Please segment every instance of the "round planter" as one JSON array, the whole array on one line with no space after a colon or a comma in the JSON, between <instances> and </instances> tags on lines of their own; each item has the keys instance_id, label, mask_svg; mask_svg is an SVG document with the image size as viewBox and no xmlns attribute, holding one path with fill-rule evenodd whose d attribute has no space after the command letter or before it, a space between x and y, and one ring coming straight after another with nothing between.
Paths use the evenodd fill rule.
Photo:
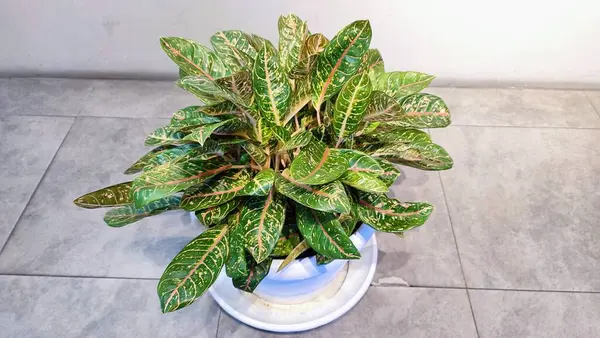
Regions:
<instances>
[{"instance_id":1,"label":"round planter","mask_svg":"<svg viewBox=\"0 0 600 338\"><path fill-rule=\"evenodd\" d=\"M282 272L276 272L283 260L274 260L269 272L253 293L247 293L233 287L231 280L223 270L209 291L212 296L222 309L241 322L259 329L275 332L297 332L312 329L326 324L338 318L351 309L365 294L373 278L377 261L377 245L373 228L363 224L350 238L361 254L361 258L357 260L337 260L325 265L317 266L315 257L308 257L291 262Z\"/></svg>"}]
</instances>

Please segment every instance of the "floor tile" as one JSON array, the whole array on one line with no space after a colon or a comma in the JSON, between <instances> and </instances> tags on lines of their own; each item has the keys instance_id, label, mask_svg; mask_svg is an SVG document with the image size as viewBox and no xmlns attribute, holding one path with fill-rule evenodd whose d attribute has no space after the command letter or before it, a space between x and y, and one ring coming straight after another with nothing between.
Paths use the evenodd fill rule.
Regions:
<instances>
[{"instance_id":1,"label":"floor tile","mask_svg":"<svg viewBox=\"0 0 600 338\"><path fill-rule=\"evenodd\" d=\"M202 103L193 95L176 86L174 82L170 81L146 81L124 80L96 80L94 83L94 90L87 101L85 106L81 113L82 116L132 117L171 117L176 110L193 105L202 105Z\"/></svg>"},{"instance_id":2,"label":"floor tile","mask_svg":"<svg viewBox=\"0 0 600 338\"><path fill-rule=\"evenodd\" d=\"M219 310L217 305L207 294L188 307L174 313L162 314L156 293L156 281L49 277L28 277L0 276L0 337L99 337L103 338L114 337L214 337L217 327Z\"/></svg>"},{"instance_id":3,"label":"floor tile","mask_svg":"<svg viewBox=\"0 0 600 338\"><path fill-rule=\"evenodd\" d=\"M530 337L553 338L583 338L598 337L600 330L600 294L555 293L549 292L523 292L471 290L470 295L474 313L481 338L491 337L522 338Z\"/></svg>"},{"instance_id":4,"label":"floor tile","mask_svg":"<svg viewBox=\"0 0 600 338\"><path fill-rule=\"evenodd\" d=\"M14 78L10 79L0 79L0 116L5 115L49 115L76 116L82 108L87 97L92 89L92 80L68 79L21 78Z\"/></svg>"},{"instance_id":5,"label":"floor tile","mask_svg":"<svg viewBox=\"0 0 600 338\"><path fill-rule=\"evenodd\" d=\"M596 112L600 117L600 91L586 91L586 95L594 107L596 111Z\"/></svg>"},{"instance_id":6,"label":"floor tile","mask_svg":"<svg viewBox=\"0 0 600 338\"><path fill-rule=\"evenodd\" d=\"M76 121L15 229L14 233L0 256L0 271L5 272L71 275L160 278L164 268L183 246L201 232L186 212L175 211L148 218L122 228L110 228L104 224L102 217L105 210L101 209L88 210L75 207L72 202L77 196L109 185L131 180L132 176L121 174L127 167L148 150L143 144L144 135L163 124L166 120L144 119L79 118Z\"/></svg>"},{"instance_id":7,"label":"floor tile","mask_svg":"<svg viewBox=\"0 0 600 338\"><path fill-rule=\"evenodd\" d=\"M438 174L434 172L428 172L406 167L401 167L402 175L392 187L390 195L402 201L422 201L431 203L436 208L427 223L416 229L406 232L404 239L389 233L377 233L379 251L378 256L378 265L373 281L374 285L398 284L405 280L409 285L428 286L447 286L464 287L464 282L462 274L450 223Z\"/></svg>"},{"instance_id":8,"label":"floor tile","mask_svg":"<svg viewBox=\"0 0 600 338\"><path fill-rule=\"evenodd\" d=\"M470 88L449 88L431 87L424 91L438 95L444 99L448 106L452 115L453 124L460 125L524 126L551 127L583 127L587 128L600 127L600 117L596 113L586 97L585 93L581 91L553 90L528 89Z\"/></svg>"},{"instance_id":9,"label":"floor tile","mask_svg":"<svg viewBox=\"0 0 600 338\"><path fill-rule=\"evenodd\" d=\"M476 336L468 299L465 290L451 289L434 289L387 287L371 287L361 301L345 315L328 325L297 335L291 334L282 336L323 337L443 337L449 338L454 337L467 338ZM263 332L240 323L230 316L223 312L219 323L218 338L243 337L278 337L283 335Z\"/></svg>"},{"instance_id":10,"label":"floor tile","mask_svg":"<svg viewBox=\"0 0 600 338\"><path fill-rule=\"evenodd\" d=\"M489 288L600 291L600 194L600 130L450 127L443 130L433 130L431 135L453 155L455 164L452 170L441 172L444 187L468 286Z\"/></svg>"},{"instance_id":11,"label":"floor tile","mask_svg":"<svg viewBox=\"0 0 600 338\"><path fill-rule=\"evenodd\" d=\"M0 219L0 248L2 247L51 161L73 122L73 118L65 117L5 116L0 118L0 159Z\"/></svg>"}]
</instances>

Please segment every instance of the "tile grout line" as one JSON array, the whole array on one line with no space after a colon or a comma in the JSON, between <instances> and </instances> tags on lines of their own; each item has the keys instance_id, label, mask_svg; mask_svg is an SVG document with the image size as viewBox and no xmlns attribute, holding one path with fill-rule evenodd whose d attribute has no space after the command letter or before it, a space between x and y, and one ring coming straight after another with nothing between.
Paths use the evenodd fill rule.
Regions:
<instances>
[{"instance_id":1,"label":"tile grout line","mask_svg":"<svg viewBox=\"0 0 600 338\"><path fill-rule=\"evenodd\" d=\"M586 98L598 116L600 117L600 113L590 98L587 93L587 91L583 91L584 94Z\"/></svg>"},{"instance_id":2,"label":"tile grout line","mask_svg":"<svg viewBox=\"0 0 600 338\"><path fill-rule=\"evenodd\" d=\"M440 172L438 170L438 176L442 190L443 195L446 209L452 232L458 259L461 271L463 278L464 285L466 290L466 293L468 300L477 337L481 337L480 336L478 329L477 323L474 312L468 287L460 253L458 243L453 225L451 214L449 209L448 198L447 198Z\"/></svg>"},{"instance_id":3,"label":"tile grout line","mask_svg":"<svg viewBox=\"0 0 600 338\"><path fill-rule=\"evenodd\" d=\"M215 336L215 338L218 338L220 323L221 316L223 311L219 305L219 313L217 321L217 326Z\"/></svg>"},{"instance_id":4,"label":"tile grout line","mask_svg":"<svg viewBox=\"0 0 600 338\"><path fill-rule=\"evenodd\" d=\"M81 113L83 110L90 97L94 92L96 88L96 87L93 80L91 86L90 90L85 97L82 103L82 105L78 112L76 116L77 117L81 116Z\"/></svg>"},{"instance_id":5,"label":"tile grout line","mask_svg":"<svg viewBox=\"0 0 600 338\"><path fill-rule=\"evenodd\" d=\"M52 157L36 185L24 206L22 211L16 221L5 241L0 249L0 257L14 233L18 225L26 211L30 203L33 198L46 175L50 167L54 161L59 151L62 147L67 137L71 131L75 122L76 124L77 117L69 117L73 119L68 129Z\"/></svg>"},{"instance_id":6,"label":"tile grout line","mask_svg":"<svg viewBox=\"0 0 600 338\"><path fill-rule=\"evenodd\" d=\"M454 123L449 126L450 128L455 127L473 127L478 128L476 127L483 128L503 128L526 129L550 129L571 130L600 130L600 127L572 127L550 126L522 126L500 125L484 125L454 124Z\"/></svg>"},{"instance_id":7,"label":"tile grout line","mask_svg":"<svg viewBox=\"0 0 600 338\"><path fill-rule=\"evenodd\" d=\"M47 274L40 274L32 273L34 274L22 273L15 273L5 272L7 273L0 272L0 276L15 277L29 277L52 278L61 278L84 279L97 279L120 280L134 280L155 281L159 281L159 278L141 277L136 277L102 276L96 276L74 275Z\"/></svg>"}]
</instances>

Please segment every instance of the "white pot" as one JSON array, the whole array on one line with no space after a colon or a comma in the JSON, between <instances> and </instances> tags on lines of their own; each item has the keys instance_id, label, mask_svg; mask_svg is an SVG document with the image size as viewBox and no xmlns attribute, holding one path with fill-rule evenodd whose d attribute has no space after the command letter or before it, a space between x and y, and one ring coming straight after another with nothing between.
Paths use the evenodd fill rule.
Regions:
<instances>
[{"instance_id":1,"label":"white pot","mask_svg":"<svg viewBox=\"0 0 600 338\"><path fill-rule=\"evenodd\" d=\"M367 291L374 274L377 261L377 245L373 228L363 224L350 238L361 254L361 258L357 260L337 260L325 265L317 265L314 256L296 260L288 265L282 272L276 272L284 260L274 260L267 275L252 294L234 288L230 278L226 276L224 269L209 291L221 308L238 320L248 325L264 330L275 332L297 332L312 329L326 324L336 319L351 309Z\"/></svg>"}]
</instances>

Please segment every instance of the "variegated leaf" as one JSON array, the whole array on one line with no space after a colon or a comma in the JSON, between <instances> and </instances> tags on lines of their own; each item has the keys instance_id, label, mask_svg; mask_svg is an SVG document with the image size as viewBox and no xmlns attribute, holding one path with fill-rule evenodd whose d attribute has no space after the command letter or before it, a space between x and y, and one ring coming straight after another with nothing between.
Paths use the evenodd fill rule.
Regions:
<instances>
[{"instance_id":1,"label":"variegated leaf","mask_svg":"<svg viewBox=\"0 0 600 338\"><path fill-rule=\"evenodd\" d=\"M256 51L250 43L250 36L242 31L236 30L228 30L215 33L211 38L211 44L219 58L234 71L241 69L253 67L252 65L256 56Z\"/></svg>"},{"instance_id":2,"label":"variegated leaf","mask_svg":"<svg viewBox=\"0 0 600 338\"><path fill-rule=\"evenodd\" d=\"M209 180L198 184L186 190L181 201L181 208L188 211L192 211L204 209L219 205L233 199L244 187L250 180L249 174L244 170L232 174L219 176L214 180Z\"/></svg>"},{"instance_id":3,"label":"variegated leaf","mask_svg":"<svg viewBox=\"0 0 600 338\"><path fill-rule=\"evenodd\" d=\"M359 221L357 211L356 203L352 202L352 212L349 214L343 214L338 216L338 220L339 220L347 236L351 236L356 226ZM317 265L323 265L328 264L335 260L335 258L329 257L317 253L316 258Z\"/></svg>"},{"instance_id":4,"label":"variegated leaf","mask_svg":"<svg viewBox=\"0 0 600 338\"><path fill-rule=\"evenodd\" d=\"M278 150L281 152L289 151L294 149L301 148L307 145L311 142L313 137L311 131L302 131L290 137L290 139Z\"/></svg>"},{"instance_id":5,"label":"variegated leaf","mask_svg":"<svg viewBox=\"0 0 600 338\"><path fill-rule=\"evenodd\" d=\"M245 187L239 192L239 195L246 196L266 196L271 189L274 183L275 173L273 169L267 168L269 169L264 169L257 173L251 181L247 183Z\"/></svg>"},{"instance_id":6,"label":"variegated leaf","mask_svg":"<svg viewBox=\"0 0 600 338\"><path fill-rule=\"evenodd\" d=\"M262 280L266 277L269 272L272 261L272 258L269 257L260 263L255 262L251 257L247 257L248 272L245 276L241 277L237 277L232 278L232 282L235 288L239 289L246 292L253 292Z\"/></svg>"},{"instance_id":7,"label":"variegated leaf","mask_svg":"<svg viewBox=\"0 0 600 338\"><path fill-rule=\"evenodd\" d=\"M402 202L389 198L383 194L374 194L359 191L358 196L359 196L358 215L362 221L379 231L388 232L403 232L422 225L428 218L433 210L433 206L427 203L419 202Z\"/></svg>"},{"instance_id":8,"label":"variegated leaf","mask_svg":"<svg viewBox=\"0 0 600 338\"><path fill-rule=\"evenodd\" d=\"M256 122L256 128L259 139L261 143L261 145L265 145L269 143L273 136L273 130L270 128L271 124L264 118L259 118Z\"/></svg>"},{"instance_id":9,"label":"variegated leaf","mask_svg":"<svg viewBox=\"0 0 600 338\"><path fill-rule=\"evenodd\" d=\"M217 123L227 119L235 118L237 116L230 114L218 116L209 115L202 112L201 107L195 106L191 106L178 111L176 116L186 117L179 120L177 118L176 120L172 119L170 126L171 130L176 131L181 131L185 132L196 127L207 124Z\"/></svg>"},{"instance_id":10,"label":"variegated leaf","mask_svg":"<svg viewBox=\"0 0 600 338\"><path fill-rule=\"evenodd\" d=\"M171 312L186 306L190 304L204 293L216 280L228 256L228 250L229 246L226 226L218 226L207 230L187 244L175 257L167 267L160 279L157 289L163 313Z\"/></svg>"},{"instance_id":11,"label":"variegated leaf","mask_svg":"<svg viewBox=\"0 0 600 338\"><path fill-rule=\"evenodd\" d=\"M316 33L307 37L302 46L299 59L297 64L293 66L289 73L290 78L295 79L303 78L310 74L310 72L315 63L317 55L321 53L329 42L329 41L325 36L320 33Z\"/></svg>"},{"instance_id":12,"label":"variegated leaf","mask_svg":"<svg viewBox=\"0 0 600 338\"><path fill-rule=\"evenodd\" d=\"M262 37L255 34L250 34L249 37L249 41L251 45L257 52L266 45L267 45L267 47L273 50L275 50L275 48L272 43L268 40Z\"/></svg>"},{"instance_id":13,"label":"variegated leaf","mask_svg":"<svg viewBox=\"0 0 600 338\"><path fill-rule=\"evenodd\" d=\"M258 53L253 69L252 78L256 104L262 114L261 116L265 118L270 122L278 125L282 123L283 118L289 109L292 90L288 79L280 67L278 59L274 50L265 44Z\"/></svg>"},{"instance_id":14,"label":"variegated leaf","mask_svg":"<svg viewBox=\"0 0 600 338\"><path fill-rule=\"evenodd\" d=\"M106 187L96 191L94 191L79 197L73 201L75 205L82 208L91 209L106 207L123 206L132 203L132 200L130 196L130 192L133 182L126 182Z\"/></svg>"},{"instance_id":15,"label":"variegated leaf","mask_svg":"<svg viewBox=\"0 0 600 338\"><path fill-rule=\"evenodd\" d=\"M270 192L266 197L251 197L245 204L241 212L241 223L244 227L244 237L246 241L246 247L258 264L268 258L276 244L283 226L285 215L285 201L277 195L272 188Z\"/></svg>"},{"instance_id":16,"label":"variegated leaf","mask_svg":"<svg viewBox=\"0 0 600 338\"><path fill-rule=\"evenodd\" d=\"M372 133L379 127L380 123L381 122L373 122L363 121L360 126L358 131L356 132L354 136L356 136L367 135Z\"/></svg>"},{"instance_id":17,"label":"variegated leaf","mask_svg":"<svg viewBox=\"0 0 600 338\"><path fill-rule=\"evenodd\" d=\"M137 208L132 204L109 210L104 216L104 220L106 224L112 227L121 227L138 221L144 218L156 215L166 211L179 209L180 197L176 196L169 196L148 204L141 208Z\"/></svg>"},{"instance_id":18,"label":"variegated leaf","mask_svg":"<svg viewBox=\"0 0 600 338\"><path fill-rule=\"evenodd\" d=\"M294 118L295 115L309 102L310 102L311 94L310 79L308 78L298 79L295 82L295 86L290 103L290 107L289 111L285 117L283 123L285 125Z\"/></svg>"},{"instance_id":19,"label":"variegated leaf","mask_svg":"<svg viewBox=\"0 0 600 338\"><path fill-rule=\"evenodd\" d=\"M368 74L371 81L375 81L378 76L384 73L384 63L379 51L376 49L368 49L362 57L360 66L357 72L359 73L364 72Z\"/></svg>"},{"instance_id":20,"label":"variegated leaf","mask_svg":"<svg viewBox=\"0 0 600 338\"><path fill-rule=\"evenodd\" d=\"M201 75L212 81L214 79L230 75L230 71L216 54L205 47L191 40L178 37L160 37L161 47L170 58L187 74Z\"/></svg>"},{"instance_id":21,"label":"variegated leaf","mask_svg":"<svg viewBox=\"0 0 600 338\"><path fill-rule=\"evenodd\" d=\"M235 118L212 124L203 125L193 130L190 134L186 135L183 139L185 141L192 142L196 142L203 145L213 133L222 135L231 134L252 128L249 124L237 118Z\"/></svg>"},{"instance_id":22,"label":"variegated leaf","mask_svg":"<svg viewBox=\"0 0 600 338\"><path fill-rule=\"evenodd\" d=\"M142 170L146 171L150 170L158 166L177 159L188 154L192 151L196 150L200 150L199 145L195 144L185 144L183 145L163 150L157 153L146 161L146 164Z\"/></svg>"},{"instance_id":23,"label":"variegated leaf","mask_svg":"<svg viewBox=\"0 0 600 338\"><path fill-rule=\"evenodd\" d=\"M222 221L240 204L241 200L239 199L234 199L229 201L222 204L216 205L203 210L199 210L195 212L195 214L199 221L206 226L210 226L218 224Z\"/></svg>"},{"instance_id":24,"label":"variegated leaf","mask_svg":"<svg viewBox=\"0 0 600 338\"><path fill-rule=\"evenodd\" d=\"M249 142L244 144L243 143L243 147L246 151L252 158L255 162L261 166L264 166L267 162L268 157L267 155L262 148L253 143Z\"/></svg>"},{"instance_id":25,"label":"variegated leaf","mask_svg":"<svg viewBox=\"0 0 600 338\"><path fill-rule=\"evenodd\" d=\"M270 128L272 132L274 137L279 141L283 143L288 142L291 138L291 134L290 130L286 129L286 127L271 124L269 127Z\"/></svg>"},{"instance_id":26,"label":"variegated leaf","mask_svg":"<svg viewBox=\"0 0 600 338\"><path fill-rule=\"evenodd\" d=\"M218 87L225 93L225 98L230 101L243 107L251 107L253 103L253 94L252 75L249 70L241 70L231 75L218 79L215 82Z\"/></svg>"},{"instance_id":27,"label":"variegated leaf","mask_svg":"<svg viewBox=\"0 0 600 338\"><path fill-rule=\"evenodd\" d=\"M225 117L230 116L236 113L237 107L231 102L227 101L213 106L193 106L178 110L171 119L171 124L178 124L186 120L191 119L198 119L200 118L204 120L208 123L212 123L219 122L215 119L211 119L205 116L207 115L212 116L219 119L219 121L225 119ZM212 121L214 122L207 122Z\"/></svg>"},{"instance_id":28,"label":"variegated leaf","mask_svg":"<svg viewBox=\"0 0 600 338\"><path fill-rule=\"evenodd\" d=\"M305 238L304 240L294 247L278 268L277 272L281 271L291 263L299 256L303 253L310 248L310 247L308 243Z\"/></svg>"},{"instance_id":29,"label":"variegated leaf","mask_svg":"<svg viewBox=\"0 0 600 338\"><path fill-rule=\"evenodd\" d=\"M388 186L375 175L370 173L353 171L346 171L340 178L341 182L347 185L363 191L377 193L384 193L388 191Z\"/></svg>"},{"instance_id":30,"label":"variegated leaf","mask_svg":"<svg viewBox=\"0 0 600 338\"><path fill-rule=\"evenodd\" d=\"M281 175L275 175L275 186L278 192L303 205L320 211L346 213L350 211L350 202L341 182L335 181L324 185L316 186L311 186L297 182L290 177L288 169L285 169Z\"/></svg>"},{"instance_id":31,"label":"variegated leaf","mask_svg":"<svg viewBox=\"0 0 600 338\"><path fill-rule=\"evenodd\" d=\"M412 94L417 93L426 88L435 77L432 75L410 71L398 71L394 72L384 73L377 77L377 79L373 85L375 90L381 91L390 96L398 100Z\"/></svg>"},{"instance_id":32,"label":"variegated leaf","mask_svg":"<svg viewBox=\"0 0 600 338\"><path fill-rule=\"evenodd\" d=\"M317 211L297 204L296 211L298 228L311 248L321 254L332 258L343 259L355 259L360 258L360 253L345 232L340 222L334 214Z\"/></svg>"},{"instance_id":33,"label":"variegated leaf","mask_svg":"<svg viewBox=\"0 0 600 338\"><path fill-rule=\"evenodd\" d=\"M373 91L371 102L368 109L368 114L364 118L365 121L378 121L376 122L394 121L404 117L405 115L404 111L401 105L397 100L392 97L381 91Z\"/></svg>"},{"instance_id":34,"label":"variegated leaf","mask_svg":"<svg viewBox=\"0 0 600 338\"><path fill-rule=\"evenodd\" d=\"M312 98L313 106L319 111L321 104L337 93L348 78L356 72L360 66L360 61L365 52L367 51L371 40L371 26L367 20L360 20L352 23L344 28L339 32L316 58L316 64L312 71Z\"/></svg>"},{"instance_id":35,"label":"variegated leaf","mask_svg":"<svg viewBox=\"0 0 600 338\"><path fill-rule=\"evenodd\" d=\"M332 149L328 147L322 142L313 138L312 142L303 148L299 155L295 158L290 167L290 175L295 181L304 184L315 185L324 184L333 181L341 176L345 172L348 167L347 161L342 157L337 149Z\"/></svg>"},{"instance_id":36,"label":"variegated leaf","mask_svg":"<svg viewBox=\"0 0 600 338\"><path fill-rule=\"evenodd\" d=\"M394 164L384 159L376 159L384 171L378 176L380 180L384 182L388 188L394 183L401 174L401 171L394 166Z\"/></svg>"},{"instance_id":37,"label":"variegated leaf","mask_svg":"<svg viewBox=\"0 0 600 338\"><path fill-rule=\"evenodd\" d=\"M300 243L301 239L301 235L295 224L290 224L289 221L286 225L285 223L275 247L271 253L271 257L284 257L288 255L292 251L294 247Z\"/></svg>"},{"instance_id":38,"label":"variegated leaf","mask_svg":"<svg viewBox=\"0 0 600 338\"><path fill-rule=\"evenodd\" d=\"M278 21L279 37L279 59L281 67L284 73L287 74L292 67L297 64L299 59L302 45L309 33L306 22L302 20L294 14L290 14L285 16L280 16Z\"/></svg>"},{"instance_id":39,"label":"variegated leaf","mask_svg":"<svg viewBox=\"0 0 600 338\"><path fill-rule=\"evenodd\" d=\"M378 174L384 171L383 170L376 159L360 151L351 149L340 149L339 152L348 162L348 170L350 171L371 173L372 174Z\"/></svg>"},{"instance_id":40,"label":"variegated leaf","mask_svg":"<svg viewBox=\"0 0 600 338\"><path fill-rule=\"evenodd\" d=\"M240 224L240 213L239 211L229 216L228 223L230 228L229 239L229 255L225 265L226 269L226 273L228 277L233 278L246 276L248 272L247 260L246 258L247 254L245 248L244 229L242 224Z\"/></svg>"},{"instance_id":41,"label":"variegated leaf","mask_svg":"<svg viewBox=\"0 0 600 338\"><path fill-rule=\"evenodd\" d=\"M415 142L426 143L431 143L431 139L428 133L417 129L405 129L400 127L396 127L384 125L383 124L382 128L375 133L368 136L375 138L377 142L386 143L411 143Z\"/></svg>"},{"instance_id":42,"label":"variegated leaf","mask_svg":"<svg viewBox=\"0 0 600 338\"><path fill-rule=\"evenodd\" d=\"M392 162L425 170L444 170L452 168L453 164L453 160L443 147L433 143L417 142L412 143L398 143L388 144L371 152L371 156L384 158Z\"/></svg>"},{"instance_id":43,"label":"variegated leaf","mask_svg":"<svg viewBox=\"0 0 600 338\"><path fill-rule=\"evenodd\" d=\"M218 158L207 161L196 158L189 158L184 156L175 161L164 164L144 173L133 181L131 192L136 207L142 207L147 204L186 189L202 182L221 172L231 169L233 165L226 162Z\"/></svg>"},{"instance_id":44,"label":"variegated leaf","mask_svg":"<svg viewBox=\"0 0 600 338\"><path fill-rule=\"evenodd\" d=\"M451 122L451 117L448 108L442 99L435 95L423 93L419 93L406 97L402 102L402 107L405 112L405 114L401 120L392 122L396 125L409 126L417 128L439 128L448 126Z\"/></svg>"},{"instance_id":45,"label":"variegated leaf","mask_svg":"<svg viewBox=\"0 0 600 338\"><path fill-rule=\"evenodd\" d=\"M170 149L175 148L171 146L159 146L144 155L133 164L127 169L125 170L124 174L128 175L131 174L137 173L143 170L146 165L147 165L149 160L161 152Z\"/></svg>"},{"instance_id":46,"label":"variegated leaf","mask_svg":"<svg viewBox=\"0 0 600 338\"><path fill-rule=\"evenodd\" d=\"M157 129L147 136L143 145L150 146L169 145L183 143L187 143L181 139L186 135L180 131L176 131L173 127L169 126L164 126Z\"/></svg>"},{"instance_id":47,"label":"variegated leaf","mask_svg":"<svg viewBox=\"0 0 600 338\"><path fill-rule=\"evenodd\" d=\"M177 83L177 85L196 96L201 101L208 105L216 105L225 101L228 96L216 83L214 79L210 79L204 76L196 75L191 75L180 79Z\"/></svg>"},{"instance_id":48,"label":"variegated leaf","mask_svg":"<svg viewBox=\"0 0 600 338\"><path fill-rule=\"evenodd\" d=\"M333 130L336 136L337 140L336 146L339 146L345 138L352 135L358 128L360 123L367 112L367 108L370 102L372 89L370 80L367 74L363 72L353 76L344 84L336 100L334 109L332 122Z\"/></svg>"}]
</instances>

